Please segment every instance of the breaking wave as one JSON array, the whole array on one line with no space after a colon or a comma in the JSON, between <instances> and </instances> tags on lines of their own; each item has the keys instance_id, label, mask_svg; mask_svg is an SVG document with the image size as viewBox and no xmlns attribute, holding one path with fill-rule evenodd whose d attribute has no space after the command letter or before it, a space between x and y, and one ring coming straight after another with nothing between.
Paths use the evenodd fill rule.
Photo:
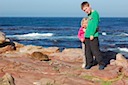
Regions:
<instances>
[{"instance_id":1,"label":"breaking wave","mask_svg":"<svg viewBox=\"0 0 128 85\"><path fill-rule=\"evenodd\" d=\"M26 39L31 40L36 39L40 39L45 37L49 37L53 36L53 33L27 33L29 34L17 35L8 35L7 37L11 38L22 39Z\"/></svg>"}]
</instances>

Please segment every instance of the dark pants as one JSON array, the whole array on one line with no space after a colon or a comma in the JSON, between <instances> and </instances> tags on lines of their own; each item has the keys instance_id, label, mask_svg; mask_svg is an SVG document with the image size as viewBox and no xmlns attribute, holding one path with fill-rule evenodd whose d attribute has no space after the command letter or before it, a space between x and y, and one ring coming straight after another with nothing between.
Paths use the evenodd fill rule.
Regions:
<instances>
[{"instance_id":1,"label":"dark pants","mask_svg":"<svg viewBox=\"0 0 128 85\"><path fill-rule=\"evenodd\" d=\"M103 59L101 55L101 53L99 47L99 42L98 37L96 37L92 40L88 39L90 38L85 38L86 42L85 40L86 49L85 47L86 51L85 49L86 61L86 65L93 65L94 61L93 55L94 57L95 55L95 58L99 65L105 65L103 61L102 62Z\"/></svg>"}]
</instances>

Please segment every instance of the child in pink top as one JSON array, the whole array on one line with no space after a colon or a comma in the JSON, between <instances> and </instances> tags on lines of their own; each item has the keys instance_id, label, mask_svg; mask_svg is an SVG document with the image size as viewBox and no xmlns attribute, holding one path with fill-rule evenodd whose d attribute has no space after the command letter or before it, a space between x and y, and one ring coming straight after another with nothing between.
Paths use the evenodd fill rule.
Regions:
<instances>
[{"instance_id":1,"label":"child in pink top","mask_svg":"<svg viewBox=\"0 0 128 85\"><path fill-rule=\"evenodd\" d=\"M84 37L87 25L88 21L87 23L88 19L87 18L83 18L81 21L81 26L78 32L78 37L79 39L82 43L83 57L83 61L82 68L84 68L86 64L85 61L85 37Z\"/></svg>"}]
</instances>

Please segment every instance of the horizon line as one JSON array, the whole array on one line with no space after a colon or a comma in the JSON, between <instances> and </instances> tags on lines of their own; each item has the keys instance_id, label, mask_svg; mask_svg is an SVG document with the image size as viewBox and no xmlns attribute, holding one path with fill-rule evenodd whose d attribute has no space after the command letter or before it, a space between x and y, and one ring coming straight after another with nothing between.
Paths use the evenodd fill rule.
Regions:
<instances>
[{"instance_id":1,"label":"horizon line","mask_svg":"<svg viewBox=\"0 0 128 85\"><path fill-rule=\"evenodd\" d=\"M33 18L31 17L36 18L46 18L44 17L49 18L82 18L82 16L71 16L73 17L67 16L57 16L59 17L55 16L0 16L0 18L14 18L12 17L16 18L20 18L18 17L25 18ZM120 16L105 16L107 17L103 16L99 18L128 18L128 17L124 16L126 17Z\"/></svg>"}]
</instances>

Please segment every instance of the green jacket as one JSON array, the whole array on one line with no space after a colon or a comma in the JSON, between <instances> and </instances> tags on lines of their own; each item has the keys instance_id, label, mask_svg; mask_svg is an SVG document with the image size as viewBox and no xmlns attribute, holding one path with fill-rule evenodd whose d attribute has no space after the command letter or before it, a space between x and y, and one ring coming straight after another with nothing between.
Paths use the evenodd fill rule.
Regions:
<instances>
[{"instance_id":1,"label":"green jacket","mask_svg":"<svg viewBox=\"0 0 128 85\"><path fill-rule=\"evenodd\" d=\"M85 36L86 38L90 38L91 35L95 37L98 37L98 33L97 29L98 31L97 27L98 29L99 19L99 15L97 11L93 11L88 17L88 24L86 30Z\"/></svg>"}]
</instances>

